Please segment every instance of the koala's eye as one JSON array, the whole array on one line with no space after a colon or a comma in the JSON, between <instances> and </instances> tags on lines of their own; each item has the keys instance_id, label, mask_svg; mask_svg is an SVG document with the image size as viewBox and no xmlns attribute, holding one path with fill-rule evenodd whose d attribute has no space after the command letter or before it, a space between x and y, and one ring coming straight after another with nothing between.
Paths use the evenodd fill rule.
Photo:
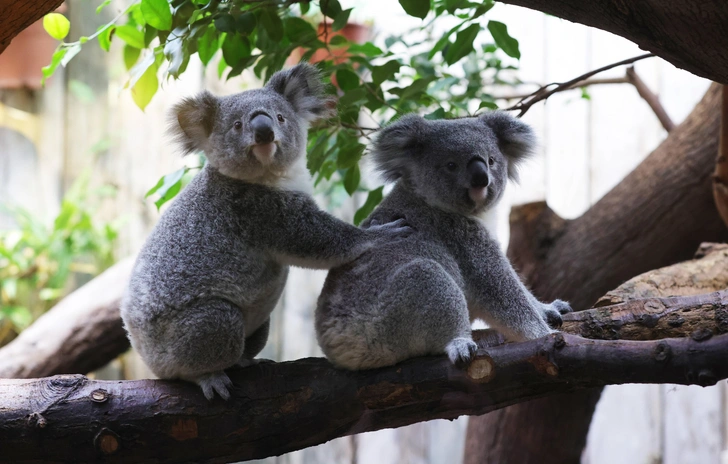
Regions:
<instances>
[{"instance_id":1,"label":"koala's eye","mask_svg":"<svg viewBox=\"0 0 728 464\"><path fill-rule=\"evenodd\" d=\"M236 130L240 130L242 127L242 122L240 121L235 121L234 126L234 127Z\"/></svg>"},{"instance_id":2,"label":"koala's eye","mask_svg":"<svg viewBox=\"0 0 728 464\"><path fill-rule=\"evenodd\" d=\"M489 157L488 162L489 166L493 166L495 163L495 159L493 157Z\"/></svg>"},{"instance_id":3,"label":"koala's eye","mask_svg":"<svg viewBox=\"0 0 728 464\"><path fill-rule=\"evenodd\" d=\"M454 162L449 162L451 163L447 163L446 168L451 172L456 170L457 166Z\"/></svg>"},{"instance_id":4,"label":"koala's eye","mask_svg":"<svg viewBox=\"0 0 728 464\"><path fill-rule=\"evenodd\" d=\"M278 121L281 123L285 122L285 121L284 117L280 114L278 114L277 117Z\"/></svg>"}]
</instances>

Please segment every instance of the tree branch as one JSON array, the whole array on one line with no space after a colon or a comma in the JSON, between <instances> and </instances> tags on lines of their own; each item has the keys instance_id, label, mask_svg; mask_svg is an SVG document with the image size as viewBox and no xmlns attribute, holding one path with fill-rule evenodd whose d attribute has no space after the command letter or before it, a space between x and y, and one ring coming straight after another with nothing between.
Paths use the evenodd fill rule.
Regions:
<instances>
[{"instance_id":1,"label":"tree branch","mask_svg":"<svg viewBox=\"0 0 728 464\"><path fill-rule=\"evenodd\" d=\"M393 367L369 371L351 372L333 368L326 360L310 358L286 363L265 363L229 372L235 385L234 396L228 403L218 400L208 403L193 384L155 380L129 381L91 381L82 376L62 376L33 380L0 380L0 414L3 460L15 462L38 462L96 461L102 456L106 462L184 462L202 460L220 462L264 458L316 445L340 436L400 426L431 419L482 414L520 402L557 393L610 384L635 383L669 383L710 385L728 376L725 354L728 350L728 334L697 341L689 338L652 341L597 341L566 334L557 334L536 340L481 349L467 371L455 368L444 356L413 359Z\"/></svg>"},{"instance_id":2,"label":"tree branch","mask_svg":"<svg viewBox=\"0 0 728 464\"><path fill-rule=\"evenodd\" d=\"M0 53L2 53L16 35L46 14L51 12L60 6L63 0L39 0L35 1L3 1L2 15L0 15Z\"/></svg>"},{"instance_id":3,"label":"tree branch","mask_svg":"<svg viewBox=\"0 0 728 464\"><path fill-rule=\"evenodd\" d=\"M652 92L644 82L637 74L632 65L626 69L626 75L629 82L633 84L639 95L643 98L653 111L665 130L669 132L674 129L675 125L660 102L658 96Z\"/></svg>"},{"instance_id":4,"label":"tree branch","mask_svg":"<svg viewBox=\"0 0 728 464\"><path fill-rule=\"evenodd\" d=\"M641 55L604 66L600 68L593 70L562 83L551 83L543 86L511 107L504 109L508 111L519 111L518 117L523 116L530 108L534 104L540 101L545 100L555 93L570 89L574 87L578 87L578 84L599 73L612 69L616 67L634 63L644 59L654 57L654 54L649 53ZM548 88L555 85L556 87L550 90Z\"/></svg>"},{"instance_id":5,"label":"tree branch","mask_svg":"<svg viewBox=\"0 0 728 464\"><path fill-rule=\"evenodd\" d=\"M517 5L547 13L571 21L605 30L633 41L641 48L652 52L676 66L687 70L699 76L728 85L728 10L724 0L707 0L699 2L686 2L674 0L658 0L646 2L626 2L619 0L500 0L504 3Z\"/></svg>"}]
</instances>

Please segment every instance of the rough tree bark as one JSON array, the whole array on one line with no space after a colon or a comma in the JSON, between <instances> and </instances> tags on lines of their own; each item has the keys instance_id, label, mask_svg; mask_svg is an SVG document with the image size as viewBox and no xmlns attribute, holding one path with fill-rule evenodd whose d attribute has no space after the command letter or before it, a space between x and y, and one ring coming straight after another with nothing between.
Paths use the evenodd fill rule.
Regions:
<instances>
[{"instance_id":1,"label":"rough tree bark","mask_svg":"<svg viewBox=\"0 0 728 464\"><path fill-rule=\"evenodd\" d=\"M711 0L696 2L688 2L673 0L661 0L632 2L620 0L500 0L504 3L512 4L540 11L568 20L605 30L633 41L641 48L652 52L678 67L714 81L728 84L728 10L724 0Z\"/></svg>"},{"instance_id":2,"label":"rough tree bark","mask_svg":"<svg viewBox=\"0 0 728 464\"><path fill-rule=\"evenodd\" d=\"M569 222L560 218L543 203L530 204L513 210L511 217L511 239L508 255L536 295L545 300L560 298L570 300L576 309L584 309L607 291L634 275L689 258L701 241L725 241L725 227L715 209L711 191L711 176L718 144L720 85L714 84L686 120L672 131L667 139L618 185L582 216ZM593 411L600 394L599 389L524 403L470 420L465 452L465 463L579 463Z\"/></svg>"},{"instance_id":3,"label":"rough tree bark","mask_svg":"<svg viewBox=\"0 0 728 464\"><path fill-rule=\"evenodd\" d=\"M0 350L0 378L28 378L70 373L87 373L103 366L128 349L129 343L121 323L119 312L119 303L133 266L133 257L121 261L62 300L16 338Z\"/></svg>"},{"instance_id":4,"label":"rough tree bark","mask_svg":"<svg viewBox=\"0 0 728 464\"><path fill-rule=\"evenodd\" d=\"M454 418L464 414L478 414L544 395L615 383L674 383L712 385L728 376L725 354L728 349L728 334L697 341L690 338L649 341L600 341L559 333L536 340L481 349L468 370L456 369L444 356L413 359L389 368L355 372L336 369L324 359L311 358L282 363L263 363L228 373L235 384L234 397L227 403L219 399L208 403L194 384L166 381L91 381L82 376L61 376L32 380L0 380L0 459L4 462L91 462L103 458L104 462L229 462L278 455L351 434L410 424L436 418Z\"/></svg>"},{"instance_id":5,"label":"rough tree bark","mask_svg":"<svg viewBox=\"0 0 728 464\"><path fill-rule=\"evenodd\" d=\"M3 0L0 3L0 10L2 13L0 16L0 53L2 53L16 35L46 14L53 11L60 6L63 0L47 0L25 1Z\"/></svg>"},{"instance_id":6,"label":"rough tree bark","mask_svg":"<svg viewBox=\"0 0 728 464\"><path fill-rule=\"evenodd\" d=\"M728 225L728 85L722 85L722 92L721 121L719 141L719 147L716 159L716 164L713 179L713 192L716 206L724 222Z\"/></svg>"}]
</instances>

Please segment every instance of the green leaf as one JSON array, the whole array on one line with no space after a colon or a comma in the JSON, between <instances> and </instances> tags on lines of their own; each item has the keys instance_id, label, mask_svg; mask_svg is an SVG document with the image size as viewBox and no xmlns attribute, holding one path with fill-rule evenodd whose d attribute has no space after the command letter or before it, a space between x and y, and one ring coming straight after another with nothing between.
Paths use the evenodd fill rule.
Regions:
<instances>
[{"instance_id":1,"label":"green leaf","mask_svg":"<svg viewBox=\"0 0 728 464\"><path fill-rule=\"evenodd\" d=\"M130 70L138 60L138 59L142 51L138 48L129 46L130 45L124 45L123 52L123 58L126 69Z\"/></svg>"},{"instance_id":2,"label":"green leaf","mask_svg":"<svg viewBox=\"0 0 728 464\"><path fill-rule=\"evenodd\" d=\"M253 13L247 12L236 18L236 28L239 33L247 35L251 34L254 30L256 26L256 17Z\"/></svg>"},{"instance_id":3,"label":"green leaf","mask_svg":"<svg viewBox=\"0 0 728 464\"><path fill-rule=\"evenodd\" d=\"M156 64L154 62L138 79L131 89L132 97L137 106L143 111L149 103L158 89L157 68Z\"/></svg>"},{"instance_id":4,"label":"green leaf","mask_svg":"<svg viewBox=\"0 0 728 464\"><path fill-rule=\"evenodd\" d=\"M360 82L358 75L352 71L347 69L340 69L336 71L336 81L338 85L341 90L346 91L351 90L359 86Z\"/></svg>"},{"instance_id":5,"label":"green leaf","mask_svg":"<svg viewBox=\"0 0 728 464\"><path fill-rule=\"evenodd\" d=\"M231 15L226 13L219 16L214 19L214 26L222 32L230 33L235 32L236 28L236 23L235 18Z\"/></svg>"},{"instance_id":6,"label":"green leaf","mask_svg":"<svg viewBox=\"0 0 728 464\"><path fill-rule=\"evenodd\" d=\"M116 27L116 35L130 46L141 49L145 47L144 40L144 36L142 32L133 26L129 25L125 25Z\"/></svg>"},{"instance_id":7,"label":"green leaf","mask_svg":"<svg viewBox=\"0 0 728 464\"><path fill-rule=\"evenodd\" d=\"M378 204L382 201L383 193L383 186L381 186L376 189L370 191L368 195L367 199L363 206L356 211L354 218L354 224L358 226L362 221L368 217Z\"/></svg>"},{"instance_id":8,"label":"green leaf","mask_svg":"<svg viewBox=\"0 0 728 464\"><path fill-rule=\"evenodd\" d=\"M356 191L360 183L361 176L359 167L355 163L355 165L348 169L344 177L344 185L345 189L350 196Z\"/></svg>"},{"instance_id":9,"label":"green leaf","mask_svg":"<svg viewBox=\"0 0 728 464\"><path fill-rule=\"evenodd\" d=\"M74 57L81 51L82 47L80 43L74 43L70 46L65 48L67 50L60 63L64 68L68 64L73 57Z\"/></svg>"},{"instance_id":10,"label":"green leaf","mask_svg":"<svg viewBox=\"0 0 728 464\"><path fill-rule=\"evenodd\" d=\"M110 50L111 35L115 32L116 26L111 26L105 25L107 26L101 26L97 32L100 32L97 36L98 42L100 47L107 52Z\"/></svg>"},{"instance_id":11,"label":"green leaf","mask_svg":"<svg viewBox=\"0 0 728 464\"><path fill-rule=\"evenodd\" d=\"M365 147L363 144L356 142L354 144L347 146L342 146L341 141L341 137L339 137L336 142L341 146L337 156L337 169L347 169L357 165L364 151Z\"/></svg>"},{"instance_id":12,"label":"green leaf","mask_svg":"<svg viewBox=\"0 0 728 464\"><path fill-rule=\"evenodd\" d=\"M159 199L154 202L158 209L165 203L174 197L181 189L184 175L191 169L188 167L184 167L162 177L155 186L146 193L145 198L146 198L155 193L159 195Z\"/></svg>"},{"instance_id":13,"label":"green leaf","mask_svg":"<svg viewBox=\"0 0 728 464\"><path fill-rule=\"evenodd\" d=\"M206 31L200 39L198 43L198 55L203 64L207 65L220 47L219 35L214 27L208 27Z\"/></svg>"},{"instance_id":14,"label":"green leaf","mask_svg":"<svg viewBox=\"0 0 728 464\"><path fill-rule=\"evenodd\" d=\"M320 0L320 8L322 13L330 18L335 19L342 11L341 5L338 0ZM430 1L428 0L422 0L425 1Z\"/></svg>"},{"instance_id":15,"label":"green leaf","mask_svg":"<svg viewBox=\"0 0 728 464\"><path fill-rule=\"evenodd\" d=\"M43 27L50 36L58 40L63 40L68 34L70 30L70 22L66 17L58 13L49 13L43 17Z\"/></svg>"},{"instance_id":16,"label":"green leaf","mask_svg":"<svg viewBox=\"0 0 728 464\"><path fill-rule=\"evenodd\" d=\"M475 12L473 14L471 19L475 19L481 16L491 9L494 5L494 2L491 0L487 0L483 2L483 4L476 8Z\"/></svg>"},{"instance_id":17,"label":"green leaf","mask_svg":"<svg viewBox=\"0 0 728 464\"><path fill-rule=\"evenodd\" d=\"M487 108L492 110L496 110L498 109L498 105L494 102L490 101L482 101L479 105L478 109Z\"/></svg>"},{"instance_id":18,"label":"green leaf","mask_svg":"<svg viewBox=\"0 0 728 464\"><path fill-rule=\"evenodd\" d=\"M365 42L367 43L361 44L352 43L348 48L348 52L352 54L359 54L364 55L370 57L377 56L385 54L381 49L370 42Z\"/></svg>"},{"instance_id":19,"label":"green leaf","mask_svg":"<svg viewBox=\"0 0 728 464\"><path fill-rule=\"evenodd\" d=\"M310 2L306 1L303 1L299 3L300 11L302 16L307 14L310 8Z\"/></svg>"},{"instance_id":20,"label":"green leaf","mask_svg":"<svg viewBox=\"0 0 728 464\"><path fill-rule=\"evenodd\" d=\"M519 42L509 35L505 24L500 22L491 20L488 24L488 28L495 41L497 46L501 48L507 55L520 60Z\"/></svg>"},{"instance_id":21,"label":"green leaf","mask_svg":"<svg viewBox=\"0 0 728 464\"><path fill-rule=\"evenodd\" d=\"M300 18L294 17L289 17L284 20L285 26L285 31L286 35L292 43L306 43L316 38L316 32L312 25Z\"/></svg>"},{"instance_id":22,"label":"green leaf","mask_svg":"<svg viewBox=\"0 0 728 464\"><path fill-rule=\"evenodd\" d=\"M93 103L95 100L95 96L93 91L91 87L87 84L83 82L76 79L71 79L68 83L68 88L70 93L76 98L80 101L84 103Z\"/></svg>"},{"instance_id":23,"label":"green leaf","mask_svg":"<svg viewBox=\"0 0 728 464\"><path fill-rule=\"evenodd\" d=\"M391 60L383 65L372 68L372 81L375 86L379 86L383 82L393 77L399 70L401 66L397 60Z\"/></svg>"},{"instance_id":24,"label":"green leaf","mask_svg":"<svg viewBox=\"0 0 728 464\"><path fill-rule=\"evenodd\" d=\"M236 34L228 34L225 39L222 45L222 52L226 63L234 69L238 63L244 59L250 56L251 50L250 44L247 38Z\"/></svg>"},{"instance_id":25,"label":"green leaf","mask_svg":"<svg viewBox=\"0 0 728 464\"><path fill-rule=\"evenodd\" d=\"M430 0L399 0L400 4L408 15L418 18L423 19L426 17L430 10Z\"/></svg>"},{"instance_id":26,"label":"green leaf","mask_svg":"<svg viewBox=\"0 0 728 464\"><path fill-rule=\"evenodd\" d=\"M20 306L2 306L0 309L0 318L8 318L18 329L22 330L29 326L32 321L32 314L28 308Z\"/></svg>"},{"instance_id":27,"label":"green leaf","mask_svg":"<svg viewBox=\"0 0 728 464\"><path fill-rule=\"evenodd\" d=\"M99 14L104 8L110 4L112 0L104 0L96 9L96 14Z\"/></svg>"},{"instance_id":28,"label":"green leaf","mask_svg":"<svg viewBox=\"0 0 728 464\"><path fill-rule=\"evenodd\" d=\"M57 48L52 57L51 62L49 65L42 68L42 76L41 85L44 85L46 79L52 76L55 71L60 64L68 49L63 47Z\"/></svg>"},{"instance_id":29,"label":"green leaf","mask_svg":"<svg viewBox=\"0 0 728 464\"><path fill-rule=\"evenodd\" d=\"M348 39L343 35L335 35L329 39L329 45L334 46L341 46L349 43Z\"/></svg>"},{"instance_id":30,"label":"green leaf","mask_svg":"<svg viewBox=\"0 0 728 464\"><path fill-rule=\"evenodd\" d=\"M168 31L172 29L172 14L168 0L142 0L140 6L141 12L146 22L153 27L159 30Z\"/></svg>"},{"instance_id":31,"label":"green leaf","mask_svg":"<svg viewBox=\"0 0 728 464\"><path fill-rule=\"evenodd\" d=\"M272 41L277 42L283 39L284 33L282 20L277 14L275 10L267 9L262 11L260 19L263 27Z\"/></svg>"},{"instance_id":32,"label":"green leaf","mask_svg":"<svg viewBox=\"0 0 728 464\"><path fill-rule=\"evenodd\" d=\"M424 119L431 120L433 120L444 119L446 114L445 115L445 110L441 107L428 114L424 115Z\"/></svg>"},{"instance_id":33,"label":"green leaf","mask_svg":"<svg viewBox=\"0 0 728 464\"><path fill-rule=\"evenodd\" d=\"M473 51L473 43L481 29L480 24L471 24L469 27L463 30L458 33L455 42L448 47L444 57L447 64L452 65Z\"/></svg>"},{"instance_id":34,"label":"green leaf","mask_svg":"<svg viewBox=\"0 0 728 464\"><path fill-rule=\"evenodd\" d=\"M344 28L348 22L349 18L352 8L347 9L340 12L334 20L332 26L332 30L336 32Z\"/></svg>"},{"instance_id":35,"label":"green leaf","mask_svg":"<svg viewBox=\"0 0 728 464\"><path fill-rule=\"evenodd\" d=\"M327 150L328 134L322 134L317 138L312 147L308 152L307 161L307 167L310 173L314 175L319 172L320 169L326 159L327 155L326 148Z\"/></svg>"}]
</instances>

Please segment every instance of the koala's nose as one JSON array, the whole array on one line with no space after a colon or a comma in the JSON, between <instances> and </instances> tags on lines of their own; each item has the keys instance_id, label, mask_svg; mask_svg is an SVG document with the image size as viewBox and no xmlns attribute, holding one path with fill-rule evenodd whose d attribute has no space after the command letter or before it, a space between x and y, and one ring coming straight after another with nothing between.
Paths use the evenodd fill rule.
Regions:
<instances>
[{"instance_id":1,"label":"koala's nose","mask_svg":"<svg viewBox=\"0 0 728 464\"><path fill-rule=\"evenodd\" d=\"M274 141L273 121L270 117L264 114L259 114L251 120L250 125L254 133L255 141L258 144L266 144Z\"/></svg>"},{"instance_id":2,"label":"koala's nose","mask_svg":"<svg viewBox=\"0 0 728 464\"><path fill-rule=\"evenodd\" d=\"M484 161L479 159L476 159L471 161L468 165L467 169L470 176L471 188L483 188L489 186L489 179L488 170L487 166Z\"/></svg>"}]
</instances>

